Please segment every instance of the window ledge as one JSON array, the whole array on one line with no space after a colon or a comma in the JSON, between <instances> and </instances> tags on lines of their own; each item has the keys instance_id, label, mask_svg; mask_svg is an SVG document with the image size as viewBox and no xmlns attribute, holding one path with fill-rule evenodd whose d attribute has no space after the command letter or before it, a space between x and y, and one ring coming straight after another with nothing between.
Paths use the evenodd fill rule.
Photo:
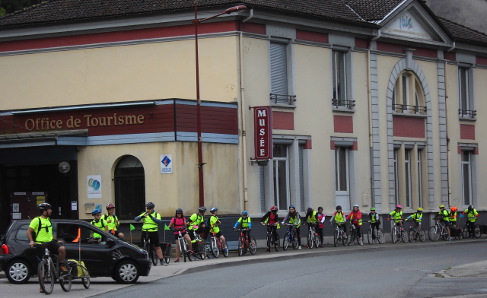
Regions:
<instances>
[{"instance_id":1,"label":"window ledge","mask_svg":"<svg viewBox=\"0 0 487 298\"><path fill-rule=\"evenodd\" d=\"M333 112L338 112L351 113L355 113L355 109L353 108L349 108L345 106L333 106Z\"/></svg>"},{"instance_id":2,"label":"window ledge","mask_svg":"<svg viewBox=\"0 0 487 298\"><path fill-rule=\"evenodd\" d=\"M476 117L464 116L459 116L459 119L460 121L473 122L477 121L477 118Z\"/></svg>"},{"instance_id":3,"label":"window ledge","mask_svg":"<svg viewBox=\"0 0 487 298\"><path fill-rule=\"evenodd\" d=\"M425 114L417 113L413 113L401 112L393 111L393 116L400 116L416 118L425 118L428 116Z\"/></svg>"}]
</instances>

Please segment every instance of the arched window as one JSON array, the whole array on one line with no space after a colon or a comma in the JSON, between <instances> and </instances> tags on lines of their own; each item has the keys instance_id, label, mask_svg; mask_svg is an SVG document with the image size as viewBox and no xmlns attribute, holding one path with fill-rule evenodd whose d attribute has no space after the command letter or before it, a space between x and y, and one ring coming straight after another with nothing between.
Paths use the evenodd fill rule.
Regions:
<instances>
[{"instance_id":1,"label":"arched window","mask_svg":"<svg viewBox=\"0 0 487 298\"><path fill-rule=\"evenodd\" d=\"M116 166L114 178L115 186L115 200L117 216L121 219L134 219L138 214L144 210L145 200L145 180L144 169L140 161L135 156L128 155L121 158Z\"/></svg>"},{"instance_id":2,"label":"arched window","mask_svg":"<svg viewBox=\"0 0 487 298\"><path fill-rule=\"evenodd\" d=\"M393 94L393 103L392 107L394 112L402 114L415 114L426 115L426 109L424 95L422 87L420 82L415 74L410 71L403 71L397 80L395 86Z\"/></svg>"}]
</instances>

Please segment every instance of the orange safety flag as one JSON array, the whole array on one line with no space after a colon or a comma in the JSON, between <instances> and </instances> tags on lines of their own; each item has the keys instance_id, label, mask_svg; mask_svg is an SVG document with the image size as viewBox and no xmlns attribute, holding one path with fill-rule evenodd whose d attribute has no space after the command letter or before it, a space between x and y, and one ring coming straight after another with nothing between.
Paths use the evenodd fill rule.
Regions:
<instances>
[{"instance_id":1,"label":"orange safety flag","mask_svg":"<svg viewBox=\"0 0 487 298\"><path fill-rule=\"evenodd\" d=\"M81 228L78 228L78 233L77 238L72 241L73 242L75 243L80 241L81 235Z\"/></svg>"}]
</instances>

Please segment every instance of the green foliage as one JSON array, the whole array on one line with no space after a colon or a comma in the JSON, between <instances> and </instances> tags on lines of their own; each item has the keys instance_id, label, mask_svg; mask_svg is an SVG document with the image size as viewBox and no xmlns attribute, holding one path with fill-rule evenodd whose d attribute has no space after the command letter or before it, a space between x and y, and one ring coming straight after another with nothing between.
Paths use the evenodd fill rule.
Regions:
<instances>
[{"instance_id":1,"label":"green foliage","mask_svg":"<svg viewBox=\"0 0 487 298\"><path fill-rule=\"evenodd\" d=\"M0 0L0 16L11 13L18 10L37 4L41 3L43 0Z\"/></svg>"}]
</instances>

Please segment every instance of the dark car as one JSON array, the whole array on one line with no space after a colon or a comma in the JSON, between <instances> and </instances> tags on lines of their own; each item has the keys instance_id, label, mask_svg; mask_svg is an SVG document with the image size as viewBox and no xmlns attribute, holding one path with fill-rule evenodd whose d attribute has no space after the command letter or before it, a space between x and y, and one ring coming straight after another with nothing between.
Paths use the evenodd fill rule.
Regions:
<instances>
[{"instance_id":1,"label":"dark car","mask_svg":"<svg viewBox=\"0 0 487 298\"><path fill-rule=\"evenodd\" d=\"M151 268L151 264L146 251L141 249L136 246L120 240L108 233L101 231L87 222L79 220L52 219L53 235L57 235L57 239L62 241L66 249L67 258L78 260L80 256L92 277L108 276L120 283L135 283L140 276L147 276ZM36 249L29 247L29 241L27 237L27 230L31 220L17 220L12 222L3 238L3 243L0 250L0 270L4 270L9 281L13 283L26 283L32 275L36 274L38 259ZM101 242L93 242L93 233L99 233L102 237Z\"/></svg>"}]
</instances>

